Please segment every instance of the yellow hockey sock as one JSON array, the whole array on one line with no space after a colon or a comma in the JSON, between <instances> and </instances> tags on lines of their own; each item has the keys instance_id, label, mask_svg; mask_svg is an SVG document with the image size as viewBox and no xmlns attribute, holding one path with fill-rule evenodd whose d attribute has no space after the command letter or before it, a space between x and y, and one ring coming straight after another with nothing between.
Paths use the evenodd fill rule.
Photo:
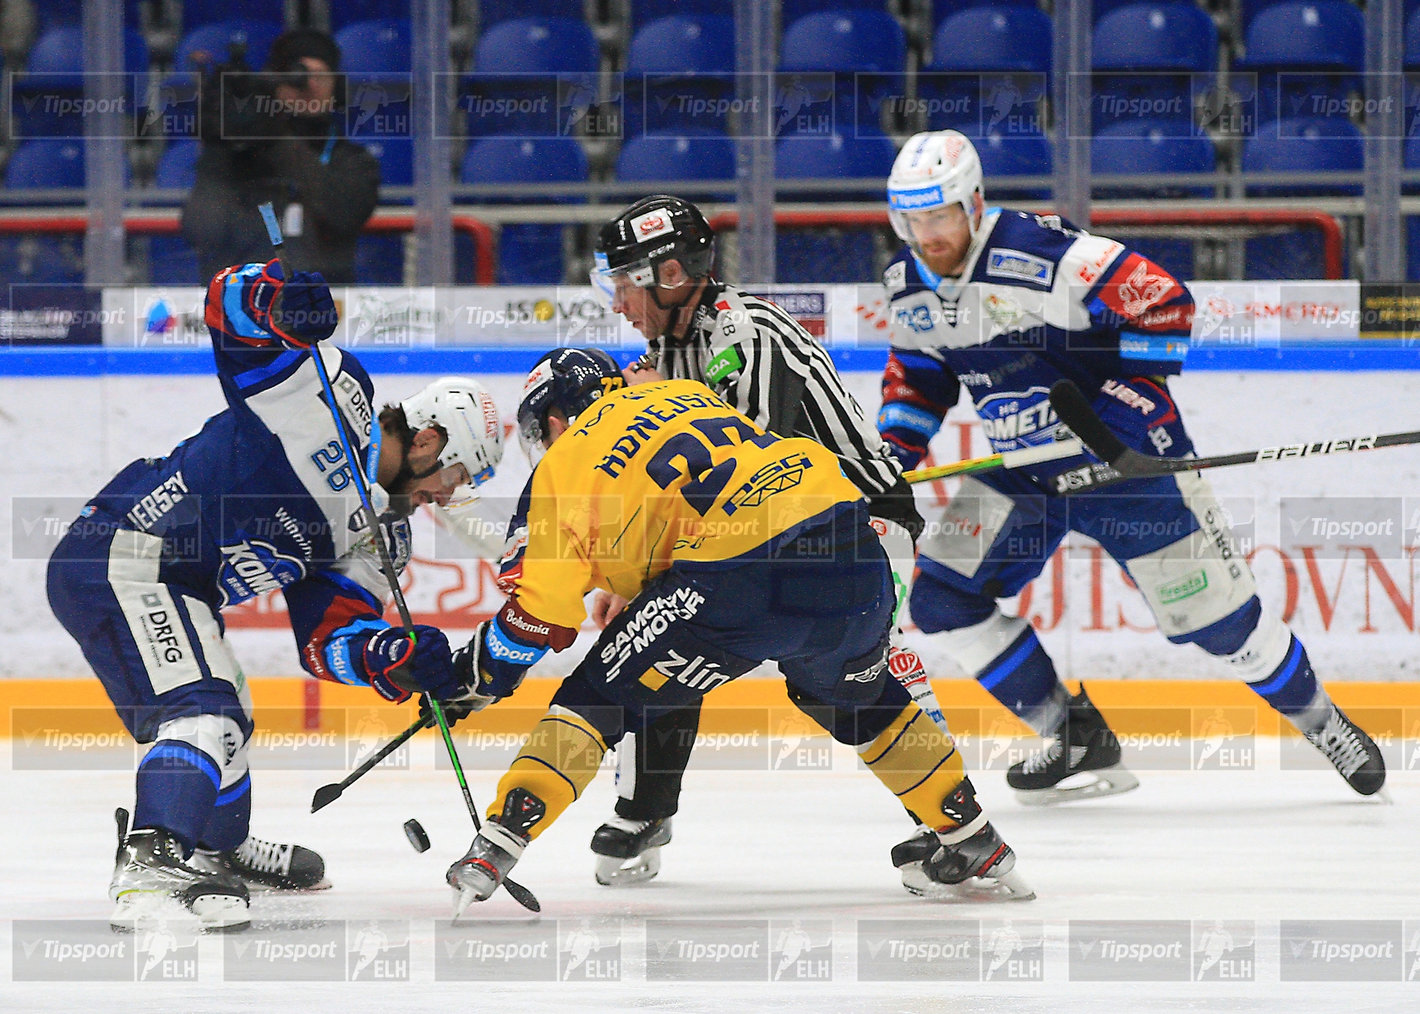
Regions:
<instances>
[{"instance_id":1,"label":"yellow hockey sock","mask_svg":"<svg viewBox=\"0 0 1420 1014\"><path fill-rule=\"evenodd\" d=\"M871 771L903 804L920 822L942 832L959 825L957 821L945 815L942 804L965 778L964 764L951 737L944 732L912 702L900 713L875 740L858 747L858 752Z\"/></svg>"},{"instance_id":2,"label":"yellow hockey sock","mask_svg":"<svg viewBox=\"0 0 1420 1014\"><path fill-rule=\"evenodd\" d=\"M488 820L497 819L510 790L521 788L534 795L546 805L546 814L529 829L529 838L535 838L577 799L596 774L607 748L601 736L584 717L555 704L529 734L518 755L499 782L496 799L489 807Z\"/></svg>"}]
</instances>

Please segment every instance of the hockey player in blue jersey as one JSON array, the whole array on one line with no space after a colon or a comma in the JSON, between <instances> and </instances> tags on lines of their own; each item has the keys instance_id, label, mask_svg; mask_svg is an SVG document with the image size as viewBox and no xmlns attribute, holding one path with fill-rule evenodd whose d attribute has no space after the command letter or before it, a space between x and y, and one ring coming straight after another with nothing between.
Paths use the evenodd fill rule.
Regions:
<instances>
[{"instance_id":1,"label":"hockey player in blue jersey","mask_svg":"<svg viewBox=\"0 0 1420 1014\"><path fill-rule=\"evenodd\" d=\"M456 489L488 479L502 454L502 426L490 396L476 382L447 377L376 413L372 381L353 354L319 343L334 332L338 315L322 276L297 273L288 282L274 261L223 269L209 283L205 313L226 407L164 457L134 460L86 505L50 558L47 593L54 613L78 643L134 739L152 745L138 766L132 831L122 828L112 887L115 927L128 928L177 899L208 928L238 928L248 923L248 888L311 889L325 885L321 856L302 846L266 842L249 835L251 796L246 747L253 730L250 692L223 633L222 609L275 589L284 595L302 667L318 678L372 687L382 698L398 702L419 691L443 698L457 689L447 639L435 626L417 626L414 640L382 619L388 589L312 356L322 355L343 424L369 482L397 567L410 558L409 513L423 503L445 504Z\"/></svg>"},{"instance_id":2,"label":"hockey player in blue jersey","mask_svg":"<svg viewBox=\"0 0 1420 1014\"><path fill-rule=\"evenodd\" d=\"M1116 241L1079 230L1057 218L985 206L979 156L965 135L950 130L915 134L898 154L888 182L889 219L905 246L884 271L892 349L885 372L879 428L905 468L915 467L963 388L972 401L996 452L1038 447L1065 435L1047 400L1052 383L1069 378L1092 397L1095 410L1132 448L1152 455L1185 457L1194 450L1164 378L1179 372L1188 344L1195 304L1185 287L1162 268ZM1017 470L970 475L922 539L909 607L914 622L1000 701L1051 743L1008 770L1006 781L1030 803L1125 792L1138 783L1122 766L1119 741L1083 690L1072 698L1029 623L999 610L997 600L1015 595L1040 572L1068 530L1094 538L1127 572L1150 606L1160 631L1173 643L1196 645L1222 661L1320 750L1359 794L1374 794L1384 785L1385 767L1375 743L1332 703L1298 641L1272 607L1263 606L1208 483L1196 472L1130 481L1096 493L1057 497L1050 479L1083 463L1078 456Z\"/></svg>"}]
</instances>

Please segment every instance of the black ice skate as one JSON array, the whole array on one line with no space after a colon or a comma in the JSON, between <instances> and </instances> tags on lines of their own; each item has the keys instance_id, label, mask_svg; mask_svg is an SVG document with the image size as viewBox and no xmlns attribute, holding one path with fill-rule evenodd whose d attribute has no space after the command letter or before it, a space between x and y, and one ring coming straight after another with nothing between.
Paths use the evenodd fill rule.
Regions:
<instances>
[{"instance_id":1,"label":"black ice skate","mask_svg":"<svg viewBox=\"0 0 1420 1014\"><path fill-rule=\"evenodd\" d=\"M935 899L952 899L968 901L1022 901L1034 899L1035 893L1015 870L1016 855L986 819L974 797L974 791L968 778L943 802L942 811L958 825L940 833L921 825L918 835L892 848L891 861L900 871L905 889L915 895Z\"/></svg>"},{"instance_id":2,"label":"black ice skate","mask_svg":"<svg viewBox=\"0 0 1420 1014\"><path fill-rule=\"evenodd\" d=\"M1352 788L1359 794L1369 796L1382 791L1386 777L1386 768L1381 752L1372 739L1333 704L1325 724L1304 735L1332 764Z\"/></svg>"},{"instance_id":3,"label":"black ice skate","mask_svg":"<svg viewBox=\"0 0 1420 1014\"><path fill-rule=\"evenodd\" d=\"M128 814L120 809L116 815L119 825L119 844L109 893L116 906L111 919L112 928L119 931L133 931L147 924L161 922L173 915L173 901L195 916L201 928L215 930L239 930L250 926L248 890L240 880L198 868L184 860L181 843L164 829L137 829L125 834Z\"/></svg>"},{"instance_id":4,"label":"black ice skate","mask_svg":"<svg viewBox=\"0 0 1420 1014\"><path fill-rule=\"evenodd\" d=\"M322 857L312 849L296 844L268 842L250 835L237 849L224 852L198 848L189 863L196 868L215 874L223 874L239 879L252 890L301 892L328 889L331 885L325 878L325 869Z\"/></svg>"},{"instance_id":5,"label":"black ice skate","mask_svg":"<svg viewBox=\"0 0 1420 1014\"><path fill-rule=\"evenodd\" d=\"M446 873L446 882L458 892L454 904L453 920L457 920L473 901L486 901L502 884L525 850L530 840L529 830L546 814L545 805L539 798L523 789L515 787L507 795L501 815L484 823L465 855L450 866Z\"/></svg>"},{"instance_id":6,"label":"black ice skate","mask_svg":"<svg viewBox=\"0 0 1420 1014\"><path fill-rule=\"evenodd\" d=\"M598 857L594 879L603 886L628 886L647 881L655 877L660 870L660 848L671 841L671 818L642 821L616 816L596 830L591 842L591 849Z\"/></svg>"},{"instance_id":7,"label":"black ice skate","mask_svg":"<svg viewBox=\"0 0 1420 1014\"><path fill-rule=\"evenodd\" d=\"M1008 769L1006 783L1017 792L1018 800L1025 805L1044 805L1123 793L1138 787L1138 779L1123 766L1118 738L1089 699L1082 685L1080 693L1069 700L1063 725L1049 745Z\"/></svg>"}]
</instances>

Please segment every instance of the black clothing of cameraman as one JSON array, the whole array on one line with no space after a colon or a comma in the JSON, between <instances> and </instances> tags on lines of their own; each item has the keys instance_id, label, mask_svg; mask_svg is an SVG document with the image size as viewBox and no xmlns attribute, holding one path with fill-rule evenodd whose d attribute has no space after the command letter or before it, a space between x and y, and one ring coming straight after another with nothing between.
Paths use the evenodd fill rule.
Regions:
<instances>
[{"instance_id":1,"label":"black clothing of cameraman","mask_svg":"<svg viewBox=\"0 0 1420 1014\"><path fill-rule=\"evenodd\" d=\"M344 97L339 73L340 52L333 39L323 32L302 28L285 33L273 43L265 74L234 72L231 63L204 81L203 149L196 168L196 183L184 203L181 233L197 253L202 277L210 277L225 265L267 260L270 250L268 237L257 208L262 201L272 202L283 227L287 257L302 271L319 271L329 283L353 283L356 238L377 204L380 173L378 161L365 149L341 136Z\"/></svg>"}]
</instances>

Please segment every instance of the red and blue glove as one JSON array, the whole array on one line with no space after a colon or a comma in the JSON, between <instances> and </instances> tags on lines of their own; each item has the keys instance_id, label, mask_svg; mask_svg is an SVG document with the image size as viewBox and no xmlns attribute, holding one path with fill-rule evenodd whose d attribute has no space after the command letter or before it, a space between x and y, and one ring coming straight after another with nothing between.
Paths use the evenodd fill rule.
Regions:
<instances>
[{"instance_id":1,"label":"red and blue glove","mask_svg":"<svg viewBox=\"0 0 1420 1014\"><path fill-rule=\"evenodd\" d=\"M437 626L415 625L413 638L401 628L389 627L370 636L366 641L362 651L363 662L372 687L383 697L395 703L403 702L416 692L427 693L440 700L460 695L464 689L455 675L450 647L446 636Z\"/></svg>"},{"instance_id":2,"label":"red and blue glove","mask_svg":"<svg viewBox=\"0 0 1420 1014\"><path fill-rule=\"evenodd\" d=\"M319 272L294 272L291 279L286 280L280 262L273 259L265 264L260 274L248 283L244 296L245 309L255 324L278 338L290 348L307 349L332 335L338 323L338 314L329 287Z\"/></svg>"}]
</instances>

